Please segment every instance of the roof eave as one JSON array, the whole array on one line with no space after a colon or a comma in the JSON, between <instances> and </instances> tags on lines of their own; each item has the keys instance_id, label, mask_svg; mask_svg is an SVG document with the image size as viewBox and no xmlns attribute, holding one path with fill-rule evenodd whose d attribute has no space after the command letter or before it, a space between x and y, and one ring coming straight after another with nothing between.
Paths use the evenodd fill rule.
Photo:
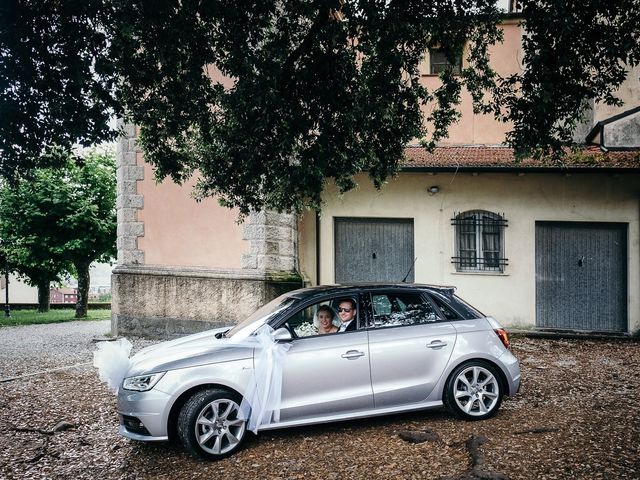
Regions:
<instances>
[{"instance_id":1,"label":"roof eave","mask_svg":"<svg viewBox=\"0 0 640 480\"><path fill-rule=\"evenodd\" d=\"M640 167L597 167L575 166L549 166L543 167L521 166L401 166L401 172L430 173L449 173L453 172L486 173L580 173L589 173L594 174L601 173L610 174L633 173L640 173Z\"/></svg>"}]
</instances>

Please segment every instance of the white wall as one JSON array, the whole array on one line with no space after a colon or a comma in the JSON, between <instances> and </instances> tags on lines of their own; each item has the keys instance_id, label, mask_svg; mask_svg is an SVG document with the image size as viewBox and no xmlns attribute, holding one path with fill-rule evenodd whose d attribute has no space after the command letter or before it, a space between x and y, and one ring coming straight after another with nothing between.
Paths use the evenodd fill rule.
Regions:
<instances>
[{"instance_id":1,"label":"white wall","mask_svg":"<svg viewBox=\"0 0 640 480\"><path fill-rule=\"evenodd\" d=\"M9 299L10 303L38 303L37 288L28 285L13 275L9 275ZM4 305L6 296L6 292L4 278L4 274L2 274L2 279L0 293L0 305Z\"/></svg>"},{"instance_id":2,"label":"white wall","mask_svg":"<svg viewBox=\"0 0 640 480\"><path fill-rule=\"evenodd\" d=\"M631 331L640 330L640 242L639 221L640 175L576 174L479 174L475 176L468 173L430 175L421 173L404 173L377 192L366 178L359 177L360 188L339 197L331 185L324 196L325 202L320 222L321 266L320 284L334 283L334 255L333 216L414 218L415 254L418 259L415 266L415 282L457 286L459 294L483 311L510 326L535 326L535 221L628 222L628 308ZM510 261L504 273L459 273L451 262L451 257L455 255L454 228L450 223L456 212L479 209L503 214L508 221L505 233L505 255ZM315 242L306 237L315 234L315 227L302 230L300 240L302 268L315 284ZM426 187L438 185L441 192L429 196ZM313 225L309 218L303 218L301 224Z\"/></svg>"}]
</instances>

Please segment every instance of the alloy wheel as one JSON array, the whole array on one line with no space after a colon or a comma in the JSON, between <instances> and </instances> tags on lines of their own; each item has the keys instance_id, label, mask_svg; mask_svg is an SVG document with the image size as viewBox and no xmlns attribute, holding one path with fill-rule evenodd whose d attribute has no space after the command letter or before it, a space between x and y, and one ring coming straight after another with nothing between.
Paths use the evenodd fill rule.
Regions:
<instances>
[{"instance_id":1,"label":"alloy wheel","mask_svg":"<svg viewBox=\"0 0 640 480\"><path fill-rule=\"evenodd\" d=\"M236 402L230 399L216 399L207 404L198 414L195 424L195 436L199 446L206 452L216 455L222 455L234 449L240 443L245 432L246 422L239 415L240 407Z\"/></svg>"},{"instance_id":2,"label":"alloy wheel","mask_svg":"<svg viewBox=\"0 0 640 480\"><path fill-rule=\"evenodd\" d=\"M500 387L498 381L491 371L481 366L474 365L462 370L455 379L453 387L453 393L456 404L463 412L471 416L484 416L491 412L498 404L500 392Z\"/></svg>"}]
</instances>

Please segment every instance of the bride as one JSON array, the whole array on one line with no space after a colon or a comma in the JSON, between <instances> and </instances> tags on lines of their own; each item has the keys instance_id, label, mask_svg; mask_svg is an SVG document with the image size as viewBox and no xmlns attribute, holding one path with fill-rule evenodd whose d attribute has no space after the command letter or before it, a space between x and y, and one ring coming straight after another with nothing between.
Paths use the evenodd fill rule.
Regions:
<instances>
[{"instance_id":1,"label":"bride","mask_svg":"<svg viewBox=\"0 0 640 480\"><path fill-rule=\"evenodd\" d=\"M318 329L318 334L322 334L335 333L338 331L338 327L334 323L335 316L335 312L329 306L325 305L321 305L316 312L316 317L314 323Z\"/></svg>"}]
</instances>

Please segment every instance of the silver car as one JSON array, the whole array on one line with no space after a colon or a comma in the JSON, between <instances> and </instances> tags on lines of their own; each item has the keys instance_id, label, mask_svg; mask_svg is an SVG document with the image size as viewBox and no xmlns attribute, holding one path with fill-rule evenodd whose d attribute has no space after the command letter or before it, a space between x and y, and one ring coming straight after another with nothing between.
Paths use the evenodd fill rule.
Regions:
<instances>
[{"instance_id":1,"label":"silver car","mask_svg":"<svg viewBox=\"0 0 640 480\"><path fill-rule=\"evenodd\" d=\"M255 361L259 350L250 339L268 325L276 344L288 347L285 357L278 363L281 385L277 416L259 425L259 431L264 430L390 414L445 406L452 414L467 420L480 420L496 415L504 395L514 395L520 386L520 371L517 359L510 353L507 334L497 321L484 315L456 296L453 288L422 285L378 285L328 286L300 289L280 296L234 327L212 330L155 345L141 351L131 359L131 367L118 392L118 408L121 434L133 440L162 441L175 437L191 452L206 459L218 459L230 455L239 448L247 434L249 417L241 410L242 400L255 385ZM327 328L334 333L320 333Z\"/></svg>"}]
</instances>

